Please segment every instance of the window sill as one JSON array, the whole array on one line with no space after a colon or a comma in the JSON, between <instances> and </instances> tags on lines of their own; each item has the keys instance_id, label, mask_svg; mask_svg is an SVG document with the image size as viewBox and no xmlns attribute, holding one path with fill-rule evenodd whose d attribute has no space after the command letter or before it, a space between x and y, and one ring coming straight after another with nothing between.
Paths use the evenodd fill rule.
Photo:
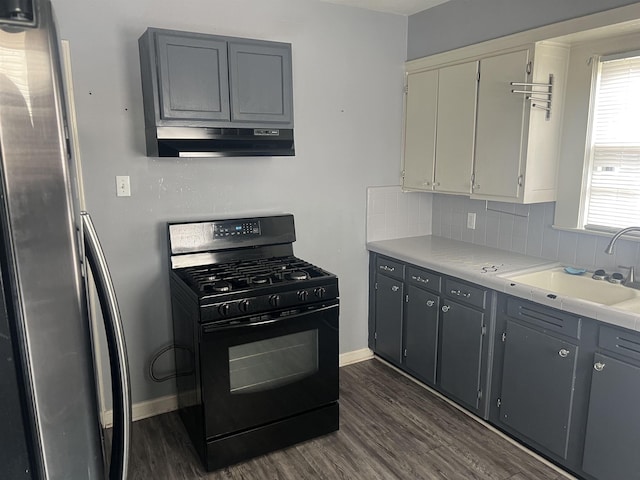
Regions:
<instances>
[{"instance_id":1,"label":"window sill","mask_svg":"<svg viewBox=\"0 0 640 480\"><path fill-rule=\"evenodd\" d=\"M581 228L572 228L568 227L560 226L553 224L552 228L556 230L577 233L586 235L590 235L598 237L605 237L611 239L619 229L615 230L612 229L610 232L601 230L597 230ZM629 241L640 242L640 232L632 232L622 236L621 239Z\"/></svg>"}]
</instances>

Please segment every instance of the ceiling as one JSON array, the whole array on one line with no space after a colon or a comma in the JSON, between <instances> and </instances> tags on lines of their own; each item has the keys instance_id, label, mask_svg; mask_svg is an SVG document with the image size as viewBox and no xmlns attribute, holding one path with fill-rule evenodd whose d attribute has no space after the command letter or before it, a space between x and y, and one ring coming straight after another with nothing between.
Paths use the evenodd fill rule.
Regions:
<instances>
[{"instance_id":1,"label":"ceiling","mask_svg":"<svg viewBox=\"0 0 640 480\"><path fill-rule=\"evenodd\" d=\"M339 4L383 12L405 15L410 15L427 9L450 0L322 0L330 3Z\"/></svg>"}]
</instances>

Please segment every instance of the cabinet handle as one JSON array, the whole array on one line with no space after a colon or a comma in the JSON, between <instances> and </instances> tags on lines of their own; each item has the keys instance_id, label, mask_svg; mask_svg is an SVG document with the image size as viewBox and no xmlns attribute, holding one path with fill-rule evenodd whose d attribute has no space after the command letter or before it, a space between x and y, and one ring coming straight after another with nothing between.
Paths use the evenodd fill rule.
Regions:
<instances>
[{"instance_id":1,"label":"cabinet handle","mask_svg":"<svg viewBox=\"0 0 640 480\"><path fill-rule=\"evenodd\" d=\"M380 265L379 268L386 271L393 272L395 269L395 267L390 267L386 265Z\"/></svg>"},{"instance_id":2,"label":"cabinet handle","mask_svg":"<svg viewBox=\"0 0 640 480\"><path fill-rule=\"evenodd\" d=\"M399 287L395 285L391 287L391 288L393 292L397 292L399 289Z\"/></svg>"},{"instance_id":3,"label":"cabinet handle","mask_svg":"<svg viewBox=\"0 0 640 480\"><path fill-rule=\"evenodd\" d=\"M426 303L426 305L429 307L431 307L436 303L432 300L428 300Z\"/></svg>"},{"instance_id":4,"label":"cabinet handle","mask_svg":"<svg viewBox=\"0 0 640 480\"><path fill-rule=\"evenodd\" d=\"M465 294L463 291L462 296L466 298L470 298L471 294L470 292L466 292Z\"/></svg>"},{"instance_id":5,"label":"cabinet handle","mask_svg":"<svg viewBox=\"0 0 640 480\"><path fill-rule=\"evenodd\" d=\"M450 306L444 305L441 310L446 313L447 312L450 310Z\"/></svg>"},{"instance_id":6,"label":"cabinet handle","mask_svg":"<svg viewBox=\"0 0 640 480\"><path fill-rule=\"evenodd\" d=\"M453 290L453 289L449 292L453 295L455 295L459 296L461 292L459 291L461 290Z\"/></svg>"},{"instance_id":7,"label":"cabinet handle","mask_svg":"<svg viewBox=\"0 0 640 480\"><path fill-rule=\"evenodd\" d=\"M412 275L412 280L413 280L424 283L428 283L429 281L428 277L423 279L423 278L419 276Z\"/></svg>"},{"instance_id":8,"label":"cabinet handle","mask_svg":"<svg viewBox=\"0 0 640 480\"><path fill-rule=\"evenodd\" d=\"M594 370L599 372L603 371L604 367L605 367L605 363L599 362L598 362L594 364Z\"/></svg>"},{"instance_id":9,"label":"cabinet handle","mask_svg":"<svg viewBox=\"0 0 640 480\"><path fill-rule=\"evenodd\" d=\"M562 348L564 349L560 349L558 353L560 357L565 358L570 354L570 351L566 349Z\"/></svg>"}]
</instances>

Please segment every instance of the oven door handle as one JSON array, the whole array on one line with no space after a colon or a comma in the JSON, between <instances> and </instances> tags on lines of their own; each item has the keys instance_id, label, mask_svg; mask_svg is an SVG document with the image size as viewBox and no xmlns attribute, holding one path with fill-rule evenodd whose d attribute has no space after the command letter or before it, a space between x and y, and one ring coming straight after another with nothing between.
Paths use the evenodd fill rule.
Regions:
<instances>
[{"instance_id":1,"label":"oven door handle","mask_svg":"<svg viewBox=\"0 0 640 480\"><path fill-rule=\"evenodd\" d=\"M293 319L301 319L304 317L323 312L340 307L337 299L335 302L321 307L310 309L306 311L290 315L281 316L279 317L266 320L251 322L243 322L235 320L230 320L222 324L218 323L214 325L208 325L203 327L203 333L209 333L217 331L223 331L237 329L259 327L263 327L269 325L273 325ZM328 325L332 328L338 329L332 325Z\"/></svg>"}]
</instances>

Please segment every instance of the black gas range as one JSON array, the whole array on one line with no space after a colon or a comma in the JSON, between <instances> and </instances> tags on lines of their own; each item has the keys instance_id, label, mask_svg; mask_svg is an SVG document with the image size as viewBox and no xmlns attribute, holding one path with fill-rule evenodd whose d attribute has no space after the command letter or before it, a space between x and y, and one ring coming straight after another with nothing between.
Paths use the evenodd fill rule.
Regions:
<instances>
[{"instance_id":1,"label":"black gas range","mask_svg":"<svg viewBox=\"0 0 640 480\"><path fill-rule=\"evenodd\" d=\"M293 255L292 243L296 240L293 215L269 216L168 224L171 259L170 278L176 359L178 396L181 417L206 468L212 470L338 429L338 342L339 296L336 276Z\"/></svg>"}]
</instances>

